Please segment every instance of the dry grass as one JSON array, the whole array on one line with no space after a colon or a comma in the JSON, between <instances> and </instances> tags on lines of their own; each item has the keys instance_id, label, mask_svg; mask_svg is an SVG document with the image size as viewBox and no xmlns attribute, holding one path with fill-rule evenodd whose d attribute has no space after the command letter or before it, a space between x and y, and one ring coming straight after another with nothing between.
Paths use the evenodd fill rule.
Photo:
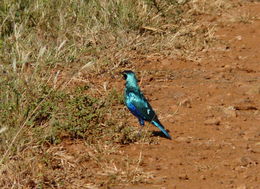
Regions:
<instances>
[{"instance_id":1,"label":"dry grass","mask_svg":"<svg viewBox=\"0 0 260 189\"><path fill-rule=\"evenodd\" d=\"M214 34L215 24L201 18L216 17L234 4L230 1L218 0L201 1L189 0L164 1L144 0L139 1L131 0L127 1L121 0L103 1L65 0L2 0L0 6L0 101L0 151L1 157L0 184L1 188L32 188L61 187L78 188L84 186L91 188L97 188L129 183L147 182L153 176L141 168L142 155L136 159L124 158L117 146L136 142L143 143L152 143L151 132L141 138L136 135L136 128L131 126L126 118L128 113L123 108L122 93L112 85L106 86L105 80L114 80L118 72L123 69L136 66L132 60L141 56L157 53L171 57L180 57L184 59L198 60L197 53L211 47L215 40ZM68 145L65 141L79 141L82 146L73 143ZM70 146L81 149L77 152L69 151ZM242 20L247 20L246 15Z\"/></svg>"},{"instance_id":2,"label":"dry grass","mask_svg":"<svg viewBox=\"0 0 260 189\"><path fill-rule=\"evenodd\" d=\"M146 182L154 176L148 172L144 172L141 166L142 158L142 154L140 154L139 158L135 159L126 156L112 145L103 145L98 147L90 145L84 144L80 141L75 141L71 143L64 143L54 146L47 147L31 146L18 155L14 156L1 170L2 179L1 182L1 188L14 188L27 187L31 188L46 187L51 188L56 187L61 188L65 187L74 188L84 187L88 185L92 187L107 187L119 184L119 183L124 184L131 183Z\"/></svg>"}]
</instances>

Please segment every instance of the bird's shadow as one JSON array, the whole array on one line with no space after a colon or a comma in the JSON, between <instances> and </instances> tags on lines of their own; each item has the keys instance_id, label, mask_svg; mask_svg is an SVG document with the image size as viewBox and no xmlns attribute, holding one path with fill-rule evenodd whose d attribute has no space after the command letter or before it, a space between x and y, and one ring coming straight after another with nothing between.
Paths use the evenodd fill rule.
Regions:
<instances>
[{"instance_id":1,"label":"bird's shadow","mask_svg":"<svg viewBox=\"0 0 260 189\"><path fill-rule=\"evenodd\" d=\"M153 136L157 136L168 139L162 131L152 131ZM169 132L168 129L167 132Z\"/></svg>"}]
</instances>

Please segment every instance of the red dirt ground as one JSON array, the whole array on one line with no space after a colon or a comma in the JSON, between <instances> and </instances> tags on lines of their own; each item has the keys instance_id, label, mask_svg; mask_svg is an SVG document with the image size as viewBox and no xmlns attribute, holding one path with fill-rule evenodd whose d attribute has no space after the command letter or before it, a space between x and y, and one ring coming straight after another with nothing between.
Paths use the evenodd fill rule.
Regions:
<instances>
[{"instance_id":1,"label":"red dirt ground","mask_svg":"<svg viewBox=\"0 0 260 189\"><path fill-rule=\"evenodd\" d=\"M143 81L142 87L146 95L150 100L152 105L159 115L162 122L173 137L173 141L161 138L159 145L144 145L133 144L123 148L124 153L130 157L138 158L141 152L143 161L142 167L146 171L151 172L154 176L149 184L140 184L128 186L123 188L235 188L239 189L260 188L260 23L259 19L248 23L234 23L219 29L217 35L228 44L206 53L204 53L202 63L185 62L176 60L170 60L164 57L153 57L139 63L136 70L158 73L158 75L151 77L147 74ZM260 3L246 6L251 14L259 18ZM180 106L175 116L174 113L181 102ZM156 130L153 126L149 125L149 129Z\"/></svg>"},{"instance_id":2,"label":"red dirt ground","mask_svg":"<svg viewBox=\"0 0 260 189\"><path fill-rule=\"evenodd\" d=\"M170 140L160 137L159 144L132 144L121 148L123 155L135 159L142 158L141 166L145 172L149 172L154 176L147 183L122 186L117 186L113 188L150 188L175 188L179 189L190 188L217 188L255 189L260 188L260 19L260 3L251 3L244 8L257 18L247 23L241 23L235 22L218 29L217 35L225 44L202 54L202 61L198 63L172 59L158 55L147 57L143 60L136 61L135 70L141 71L137 75L141 78L141 73L145 73L141 83L141 87L159 116L159 117L174 139ZM137 120L129 113L129 120L138 126ZM155 131L156 127L147 124L146 128ZM119 80L123 91L124 81Z\"/></svg>"}]
</instances>

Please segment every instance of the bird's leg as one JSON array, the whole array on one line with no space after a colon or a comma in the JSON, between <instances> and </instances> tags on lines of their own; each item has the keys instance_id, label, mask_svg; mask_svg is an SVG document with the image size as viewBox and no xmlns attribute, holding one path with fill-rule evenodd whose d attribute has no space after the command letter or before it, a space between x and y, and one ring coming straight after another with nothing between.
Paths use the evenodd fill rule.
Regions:
<instances>
[{"instance_id":1,"label":"bird's leg","mask_svg":"<svg viewBox=\"0 0 260 189\"><path fill-rule=\"evenodd\" d=\"M139 122L141 126L139 130L138 135L140 138L142 131L143 126L144 128L144 120L140 118L138 118Z\"/></svg>"}]
</instances>

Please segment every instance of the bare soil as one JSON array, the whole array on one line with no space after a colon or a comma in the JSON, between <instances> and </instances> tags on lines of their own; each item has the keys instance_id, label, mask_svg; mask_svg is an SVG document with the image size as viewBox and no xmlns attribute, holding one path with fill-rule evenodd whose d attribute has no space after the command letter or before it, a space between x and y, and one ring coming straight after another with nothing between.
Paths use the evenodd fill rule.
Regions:
<instances>
[{"instance_id":1,"label":"bare soil","mask_svg":"<svg viewBox=\"0 0 260 189\"><path fill-rule=\"evenodd\" d=\"M220 188L255 189L260 188L260 19L260 3L252 3L243 8L249 11L251 15L259 19L252 19L245 23L239 22L230 23L218 28L217 35L219 39L223 40L222 44L209 51L201 52L201 62L194 62L175 59L170 59L159 54L152 55L134 61L134 69L139 71L138 76L141 81L141 87L157 113L161 121L169 131L174 140L169 140L159 136L158 144L133 144L120 147L121 156L131 159L140 159L141 167L144 172L150 173L151 177L147 179L147 182L127 185L116 185L112 188L177 188L181 189L188 188ZM137 120L129 113L129 121L139 126ZM124 81L118 77L117 84L123 90ZM67 142L65 146L73 151L79 144L74 143L73 148ZM156 127L146 123L146 129L157 131ZM85 149L80 147L80 151Z\"/></svg>"}]
</instances>

